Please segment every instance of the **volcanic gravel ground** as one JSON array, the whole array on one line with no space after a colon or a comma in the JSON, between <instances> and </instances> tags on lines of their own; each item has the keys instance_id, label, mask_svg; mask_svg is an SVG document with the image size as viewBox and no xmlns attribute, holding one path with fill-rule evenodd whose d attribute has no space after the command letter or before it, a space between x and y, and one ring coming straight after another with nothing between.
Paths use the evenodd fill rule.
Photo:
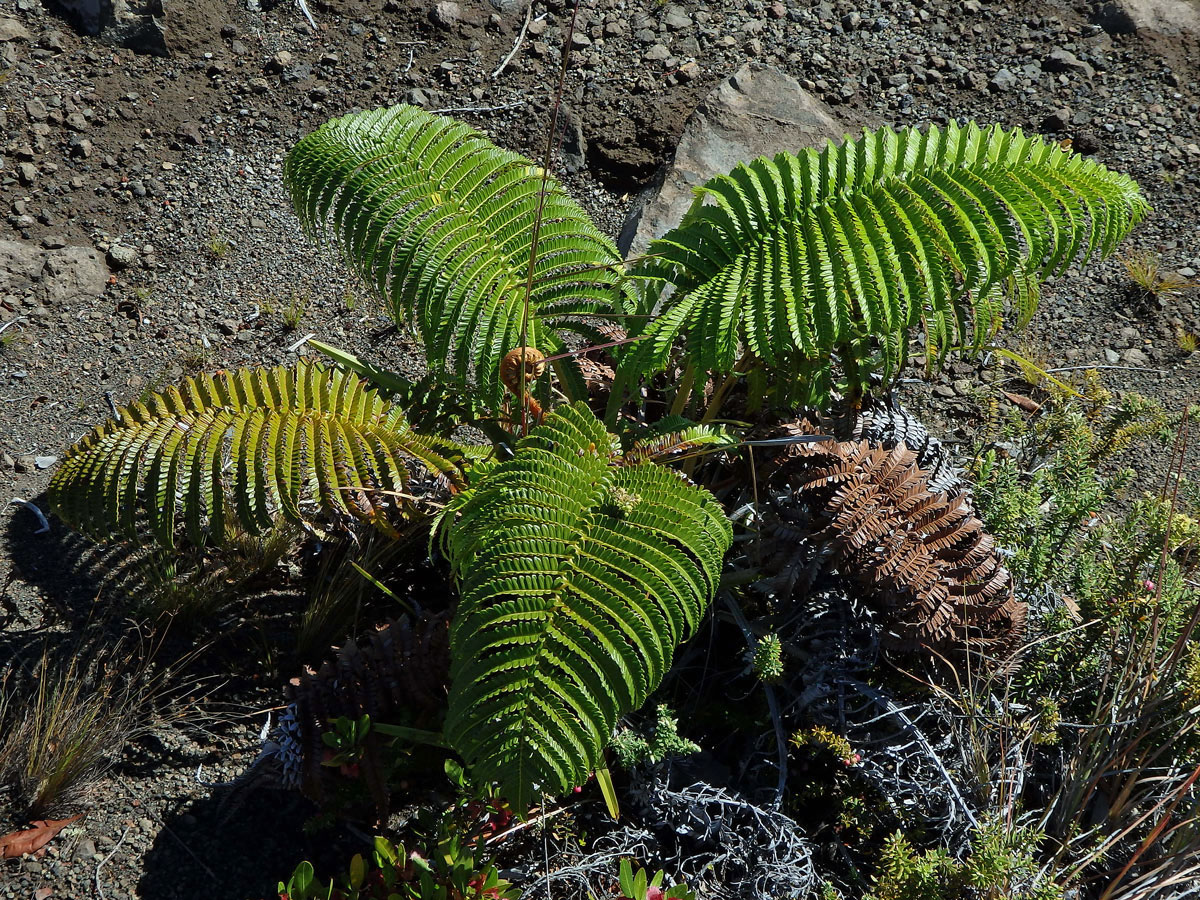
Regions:
<instances>
[{"instance_id":1,"label":"volcanic gravel ground","mask_svg":"<svg viewBox=\"0 0 1200 900\"><path fill-rule=\"evenodd\" d=\"M169 56L141 55L80 33L34 0L0 0L0 239L50 250L83 246L105 262L103 291L46 303L31 290L0 294L0 500L17 497L40 502L57 456L121 404L194 370L292 362L306 333L412 373L418 365L412 341L396 332L328 250L316 248L302 236L280 185L282 157L300 136L343 112L404 101L457 114L509 149L541 154L569 8L535 0L528 32L505 68L526 11L504 1L424 4L410 0L313 0L314 31L295 4L167 0L164 23ZM583 167L563 181L614 237L633 195L669 156L687 116L707 91L749 59L783 68L854 126L924 124L968 117L1044 133L1138 179L1155 210L1124 247L1156 253L1163 268L1193 279L1200 268L1200 48L1195 34L1106 32L1088 3L856 0L852 2L649 2L590 0L580 9L564 96L567 121L579 125L586 143ZM232 631L211 668L230 678L222 707L198 726L165 725L130 749L92 795L87 817L57 837L44 857L0 863L0 898L266 897L299 859L321 848L297 843L306 808L270 792L254 795L234 817L221 818L209 784L234 777L253 759L266 709L279 704L279 681L254 673L255 631L245 607L219 625ZM1177 347L1176 331L1200 332L1196 293L1158 302L1135 291L1118 260L1089 263L1046 286L1040 311L1026 333L1008 335L1009 344L1047 367L1102 365L1110 386L1145 391L1174 409L1200 396L1200 356ZM27 660L91 615L96 583L72 564L84 554L58 521L43 535L29 510L9 506L0 553L0 659ZM960 361L931 384L904 384L949 439L966 438L977 365ZM1161 481L1162 451L1133 463L1151 487ZM0 797L0 831L25 824L8 817Z\"/></svg>"}]
</instances>

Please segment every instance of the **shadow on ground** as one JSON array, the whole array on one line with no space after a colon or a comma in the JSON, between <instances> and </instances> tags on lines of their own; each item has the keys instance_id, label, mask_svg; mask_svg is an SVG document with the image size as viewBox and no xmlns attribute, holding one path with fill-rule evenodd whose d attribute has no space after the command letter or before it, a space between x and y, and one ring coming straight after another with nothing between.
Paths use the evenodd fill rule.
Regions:
<instances>
[{"instance_id":1,"label":"shadow on ground","mask_svg":"<svg viewBox=\"0 0 1200 900\"><path fill-rule=\"evenodd\" d=\"M253 789L230 801L223 791L210 798L181 805L175 813L163 816L163 827L143 859L143 869L136 895L140 900L175 900L180 897L203 897L207 900L266 900L278 897L277 884L286 880L299 862L307 858L325 878L335 875L355 851L369 855L369 845L344 831L327 831L311 837L304 834L303 825L316 810L298 795L268 788Z\"/></svg>"}]
</instances>

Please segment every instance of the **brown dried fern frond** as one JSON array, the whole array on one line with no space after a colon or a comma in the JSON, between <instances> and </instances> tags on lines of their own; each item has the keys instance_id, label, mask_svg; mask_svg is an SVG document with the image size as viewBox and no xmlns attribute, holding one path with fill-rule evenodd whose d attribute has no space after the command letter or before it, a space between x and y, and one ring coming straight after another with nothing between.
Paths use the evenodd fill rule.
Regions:
<instances>
[{"instance_id":1,"label":"brown dried fern frond","mask_svg":"<svg viewBox=\"0 0 1200 900\"><path fill-rule=\"evenodd\" d=\"M1011 658L1024 634L1027 605L1014 597L1012 579L966 495L951 496L930 490L930 473L918 466L916 455L901 443L890 449L869 445L866 441L795 443L771 462L772 477L788 488L776 502L782 524L802 525L809 539L825 549L825 561L865 592L865 597L885 615L884 645L899 651L927 650L943 656L959 656L966 651L1000 663ZM783 427L788 436L814 433L808 422Z\"/></svg>"},{"instance_id":2,"label":"brown dried fern frond","mask_svg":"<svg viewBox=\"0 0 1200 900\"><path fill-rule=\"evenodd\" d=\"M413 622L407 618L395 620L356 641L347 641L334 658L290 682L284 693L290 705L287 731L298 746L290 748L294 763L298 763L300 790L320 804L324 800L336 770L321 766L325 750L322 735L339 716L355 719L368 714L373 722L436 727L445 711L450 659L447 614L436 614ZM360 770L381 816L387 816L388 795L380 757L380 737L372 731L367 738Z\"/></svg>"}]
</instances>

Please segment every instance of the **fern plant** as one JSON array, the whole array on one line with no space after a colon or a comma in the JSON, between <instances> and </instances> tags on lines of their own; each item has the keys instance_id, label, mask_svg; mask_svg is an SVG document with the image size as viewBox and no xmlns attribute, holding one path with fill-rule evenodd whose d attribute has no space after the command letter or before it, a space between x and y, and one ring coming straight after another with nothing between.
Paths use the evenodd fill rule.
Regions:
<instances>
[{"instance_id":1,"label":"fern plant","mask_svg":"<svg viewBox=\"0 0 1200 900\"><path fill-rule=\"evenodd\" d=\"M621 455L617 441L583 404L562 407L519 443L515 458L501 464L451 508L457 519L446 533L445 545L461 585L462 599L452 627L451 694L445 735L483 779L498 781L517 809L529 805L535 786L553 793L564 793L602 765L601 754L622 714L639 708L670 666L673 648L695 628L715 588L732 532L713 496L665 467Z\"/></svg>"},{"instance_id":2,"label":"fern plant","mask_svg":"<svg viewBox=\"0 0 1200 900\"><path fill-rule=\"evenodd\" d=\"M1000 326L1006 300L1012 301L1018 323L1026 322L1036 307L1038 282L1096 251L1108 255L1148 209L1133 180L1048 142L997 126L985 129L951 123L944 129L879 129L837 146L754 160L704 184L680 226L653 243L634 273L656 286L671 285L673 293L635 335L643 338L626 356L617 375L625 382L665 370L677 355L696 369L727 373L765 365L779 374L777 385L799 383L809 391L783 399L807 399L829 395L831 357L838 356L850 394L862 394L873 371L892 378L906 359L909 330L923 324L929 353L936 358L958 343L979 349ZM646 306L651 309L661 294L652 287Z\"/></svg>"},{"instance_id":3,"label":"fern plant","mask_svg":"<svg viewBox=\"0 0 1200 900\"><path fill-rule=\"evenodd\" d=\"M228 522L252 533L284 519L318 532L375 528L390 536L432 508L424 496L439 481L453 494L439 517L439 541L452 562L459 598L451 627L450 688L444 738L473 768L478 781L498 781L520 813L539 791L564 792L598 768L621 715L642 705L671 665L675 649L696 627L715 591L733 532L715 495L670 466L696 455L727 449L739 439L731 430L686 418L688 388L706 373L750 373L756 392L772 388L777 406L828 393L833 360L840 362L852 394L863 389L869 369L893 376L905 358L909 331L924 322L932 356L959 342L976 346L992 335L1007 296L1024 319L1036 300L1036 283L1095 250L1107 254L1146 210L1133 181L1045 143L999 127L870 132L839 147L754 161L704 185L684 222L627 275L614 247L545 170L453 120L400 106L337 118L300 141L285 160L284 179L304 228L338 243L354 269L375 288L398 324L411 326L421 338L430 374L416 383L325 344L313 345L335 363L200 376L131 406L73 447L51 483L52 504L64 519L95 537L153 538L166 547L224 540ZM607 426L588 408L577 343L606 341L632 313L634 346L614 351L619 366ZM673 397L652 379L637 407L616 415L637 379L674 371L677 361L688 371ZM496 447L467 447L443 438L460 422L483 426ZM497 415L508 390L522 410L504 430ZM728 376L709 404L710 421L733 380Z\"/></svg>"},{"instance_id":4,"label":"fern plant","mask_svg":"<svg viewBox=\"0 0 1200 900\"><path fill-rule=\"evenodd\" d=\"M417 435L408 427L401 410L392 406L358 376L301 360L295 367L205 374L119 410L117 421L108 421L73 446L52 478L49 491L55 511L78 529L98 539L151 536L166 548L174 548L180 523L191 545L222 542L235 524L254 534L282 519L319 528L319 512L355 519L394 535L398 522L418 514L420 498L410 491L413 474L442 479L455 488L465 486L464 466L471 451L449 441Z\"/></svg>"},{"instance_id":5,"label":"fern plant","mask_svg":"<svg viewBox=\"0 0 1200 900\"><path fill-rule=\"evenodd\" d=\"M355 270L382 295L395 321L413 326L422 339L428 365L443 376L473 385L496 406L503 391L498 372L503 356L515 346L535 347L548 357L565 351L564 336L572 332L600 342L595 322L622 309L623 277L617 250L554 179L528 159L496 147L466 125L407 105L336 118L300 141L287 157L283 176L300 219L311 236L332 233ZM580 374L567 360L559 374L570 398L586 397ZM530 258L537 221L538 255Z\"/></svg>"}]
</instances>

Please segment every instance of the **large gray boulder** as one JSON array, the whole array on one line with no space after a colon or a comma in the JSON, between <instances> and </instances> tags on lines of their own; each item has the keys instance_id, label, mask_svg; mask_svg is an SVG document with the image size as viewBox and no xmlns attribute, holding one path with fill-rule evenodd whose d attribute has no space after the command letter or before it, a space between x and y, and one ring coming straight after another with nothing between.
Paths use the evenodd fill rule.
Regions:
<instances>
[{"instance_id":1,"label":"large gray boulder","mask_svg":"<svg viewBox=\"0 0 1200 900\"><path fill-rule=\"evenodd\" d=\"M651 241L677 225L693 200L693 189L719 174L726 173L741 161L823 145L828 138L838 143L852 128L837 119L830 108L802 88L796 80L775 68L749 63L715 88L702 102L686 123L672 163L663 168L651 186L636 200L618 239L618 246L627 257L643 253Z\"/></svg>"},{"instance_id":2,"label":"large gray boulder","mask_svg":"<svg viewBox=\"0 0 1200 900\"><path fill-rule=\"evenodd\" d=\"M162 0L54 0L54 4L73 18L84 33L101 36L106 43L148 55L169 56L163 25L164 9Z\"/></svg>"},{"instance_id":3,"label":"large gray boulder","mask_svg":"<svg viewBox=\"0 0 1200 900\"><path fill-rule=\"evenodd\" d=\"M91 301L104 292L109 273L99 252L90 247L66 246L48 250L26 242L0 240L0 300L9 297L17 301L13 306L39 304L50 307Z\"/></svg>"},{"instance_id":4,"label":"large gray boulder","mask_svg":"<svg viewBox=\"0 0 1200 900\"><path fill-rule=\"evenodd\" d=\"M1195 36L1200 36L1200 4L1192 0L1119 0L1100 4L1095 10L1093 20L1111 34L1130 34L1138 32L1147 32L1172 36L1186 33Z\"/></svg>"}]
</instances>

